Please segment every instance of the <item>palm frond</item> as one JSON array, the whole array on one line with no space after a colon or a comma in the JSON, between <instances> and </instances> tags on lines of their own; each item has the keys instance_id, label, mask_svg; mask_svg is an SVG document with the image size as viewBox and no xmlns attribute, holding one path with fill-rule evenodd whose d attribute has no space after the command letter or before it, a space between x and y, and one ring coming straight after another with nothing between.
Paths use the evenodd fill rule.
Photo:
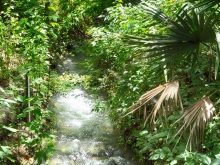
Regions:
<instances>
[{"instance_id":1,"label":"palm frond","mask_svg":"<svg viewBox=\"0 0 220 165\"><path fill-rule=\"evenodd\" d=\"M150 114L148 116L146 120L145 121L145 125L149 118L151 118L151 125L154 125L156 118L156 117L158 113L160 120L163 116L165 119L165 123L167 120L167 116L178 106L178 100L180 105L182 108L182 104L179 92L179 83L178 81L174 81L166 84L164 89L162 93L159 98ZM163 119L161 122L162 122L163 125Z\"/></svg>"},{"instance_id":2,"label":"palm frond","mask_svg":"<svg viewBox=\"0 0 220 165\"><path fill-rule=\"evenodd\" d=\"M177 81L173 81L159 86L149 91L142 95L136 103L128 108L128 110L129 112L122 117L125 117L130 114L133 113L142 108L144 111L144 115L146 110L144 107L146 106L147 102L148 103L153 99L159 94L162 92L162 93L155 105L152 111L148 115L145 119L145 125L149 118L151 118L151 125L154 125L157 114L158 114L160 118L164 117L166 121L166 116L174 110L174 109L177 105L179 103L182 108L181 96L180 98L179 89L179 82Z\"/></svg>"},{"instance_id":3,"label":"palm frond","mask_svg":"<svg viewBox=\"0 0 220 165\"><path fill-rule=\"evenodd\" d=\"M165 89L166 84L164 85L160 85L157 87L147 92L141 96L137 102L128 108L128 111L130 111L123 116L124 117L125 117L130 114L133 113L149 102L151 100L154 98Z\"/></svg>"},{"instance_id":4,"label":"palm frond","mask_svg":"<svg viewBox=\"0 0 220 165\"><path fill-rule=\"evenodd\" d=\"M201 13L202 12L211 8L219 4L220 4L220 1L218 0L204 0L200 2L199 2L196 4L195 4L193 8L201 8L202 7ZM194 3L199 0L190 0L190 2Z\"/></svg>"},{"instance_id":5,"label":"palm frond","mask_svg":"<svg viewBox=\"0 0 220 165\"><path fill-rule=\"evenodd\" d=\"M200 13L199 15L194 12L191 16L184 11L184 17L177 16L177 21L170 21L170 26L168 26L169 32L165 35L154 35L148 34L145 38L132 36L126 36L123 38L124 42L128 43L128 45L142 47L145 52L149 52L148 57L157 57L161 59L166 57L166 61L180 60L188 56L192 56L192 52L196 52L198 49L200 44L206 43L210 43L215 42L215 33L213 27L217 20L213 15L208 16L210 17L205 18L204 14Z\"/></svg>"},{"instance_id":6,"label":"palm frond","mask_svg":"<svg viewBox=\"0 0 220 165\"><path fill-rule=\"evenodd\" d=\"M193 147L194 148L199 148L203 141L204 135L205 126L212 118L214 114L215 110L215 109L211 100L207 97L204 97L202 98L190 106L185 109L183 114L182 115L174 124L179 123L177 122L182 122L181 125L182 125L178 132L175 135L172 140L177 136L180 135L180 137L182 136L184 132L189 131L189 135L188 140L186 147L187 148L188 146L191 151Z\"/></svg>"},{"instance_id":7,"label":"palm frond","mask_svg":"<svg viewBox=\"0 0 220 165\"><path fill-rule=\"evenodd\" d=\"M156 20L160 22L168 23L169 21L169 17L167 17L165 13L164 13L159 9L152 5L146 2L142 2L141 4L144 10L145 8L146 12L146 13L152 16L154 20Z\"/></svg>"}]
</instances>

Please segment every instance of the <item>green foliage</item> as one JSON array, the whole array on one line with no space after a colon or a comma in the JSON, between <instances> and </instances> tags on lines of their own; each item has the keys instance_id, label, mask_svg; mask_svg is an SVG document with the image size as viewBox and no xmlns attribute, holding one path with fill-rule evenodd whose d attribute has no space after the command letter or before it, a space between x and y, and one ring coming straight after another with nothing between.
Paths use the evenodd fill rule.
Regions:
<instances>
[{"instance_id":1,"label":"green foliage","mask_svg":"<svg viewBox=\"0 0 220 165\"><path fill-rule=\"evenodd\" d=\"M0 147L0 158L4 164L6 159L13 162L12 155L16 152L11 149L23 145L28 148L27 156L31 156L40 164L51 155L54 150L53 146L54 136L49 133L50 125L53 120L53 115L51 111L45 108L47 101L54 92L66 91L80 85L98 90L105 90L108 95L108 103L111 109L109 116L121 133L120 138L120 143L126 143L132 146L140 160L156 164L219 164L220 139L218 135L219 131L219 112L211 123L205 126L205 139L201 145L202 153L185 151L188 131L184 133L176 146L177 139L168 144L168 139L176 134L179 125L172 125L181 115L177 112L167 117L167 127L162 127L160 120L155 119L155 128L143 125L145 115L141 108L135 113L122 119L121 115L126 113L128 108L142 95L151 89L167 81L175 78L180 80L180 90L184 107L188 106L205 95L213 98L215 107L219 108L219 95L217 91L219 87L219 48L215 42L219 40L217 31L219 25L217 8L218 0L197 1L171 0L156 1L152 0L144 1L114 0L103 1L89 0L46 0L36 1L32 0L16 1L0 0L0 7L0 81L0 85L6 89L0 88L0 104L16 111L16 121L18 125L13 122L6 125L1 125L1 130L5 131L12 137L18 137L10 148L7 143ZM59 57L67 53L74 54L84 53L88 55L85 63L88 76L82 76L66 73L60 76L51 72L51 68L56 67ZM124 35L140 36L133 38L133 41L141 40L145 47L127 47L122 39ZM24 95L26 75L31 79L31 95L28 99ZM155 103L153 102L146 105L144 110L149 114ZM104 109L102 104L97 103L93 110L98 111ZM31 114L33 119L30 123L25 121L27 114ZM30 103L29 107L25 106Z\"/></svg>"},{"instance_id":2,"label":"green foliage","mask_svg":"<svg viewBox=\"0 0 220 165\"><path fill-rule=\"evenodd\" d=\"M135 90L140 88L135 85L128 82L132 81L136 81L136 84L140 84L146 80L144 75L148 70L149 66L146 60L140 60L136 58L140 53L137 51L131 51L131 49L125 47L120 37L123 33L134 34L145 34L144 28L148 23L144 14L144 13L139 10L140 6L127 6L117 5L107 9L108 13L105 18L106 23L109 23L104 27L97 27L93 28L88 32L92 35L92 39L90 41L90 46L87 50L87 54L89 54L89 58L87 60L87 67L89 71L93 74L94 84L98 83L101 89L109 90L109 93L111 93L111 87L115 88L123 86L128 86L126 87ZM132 78L129 77L131 71L134 74ZM143 75L142 78L138 75ZM116 95L113 92L112 95Z\"/></svg>"},{"instance_id":3,"label":"green foliage","mask_svg":"<svg viewBox=\"0 0 220 165\"><path fill-rule=\"evenodd\" d=\"M1 144L0 147L0 162L5 159L7 159L11 161L12 162L14 162L14 158L13 160L12 157L13 154L10 149L12 147L8 146L5 146ZM0 98L0 103L1 105L6 107L10 107L10 103L15 103L15 101L6 99ZM8 130L12 132L17 132L18 130L11 127L9 127L2 124L4 123L1 123L0 125L0 129L1 133L3 128L4 129ZM0 91L5 94L6 94L6 91L0 87ZM1 113L0 115L1 117Z\"/></svg>"},{"instance_id":4,"label":"green foliage","mask_svg":"<svg viewBox=\"0 0 220 165\"><path fill-rule=\"evenodd\" d=\"M7 159L11 162L15 162L16 161L9 156L12 156L13 155L11 151L9 146L0 146L0 161L6 159Z\"/></svg>"},{"instance_id":5,"label":"green foliage","mask_svg":"<svg viewBox=\"0 0 220 165\"><path fill-rule=\"evenodd\" d=\"M123 5L119 3L113 7L107 8L107 14L102 16L106 22L102 26L91 28L89 33L92 37L86 53L90 55L86 62L88 69L92 75L93 85L98 89L107 91L109 104L111 109L109 117L113 121L121 134L120 139L120 143L125 143L132 146L141 161L149 161L153 164L214 164L219 161L219 138L217 135L219 122L214 118L214 123L211 128L204 118L203 130L205 130L205 140L203 139L202 144L194 143L200 152L186 148L189 131L185 131L180 139L176 138L171 142L169 141L178 131L181 125L173 125L174 122L179 119L181 115L177 112L162 118L167 120L167 127L163 127L159 119L154 121L155 127L151 128L143 126L145 110L148 116L155 103L137 108L135 113L122 118L122 115L127 113L127 108L136 104L135 100L154 87L164 83L164 76L166 81L176 79L180 80L180 94L185 108L204 96L211 97L217 111L219 107L218 78L219 73L218 68L219 63L215 32L218 22L218 12L209 9L217 4L217 1L203 1L194 6L190 3L183 1L144 1L140 4L132 5L131 4ZM136 36L131 38L136 47L126 47L124 41L128 42L128 38L121 38L126 35ZM208 138L213 140L208 144ZM201 12L204 8L207 12ZM218 112L216 116L220 116ZM158 102L157 97L155 101ZM169 102L167 102L169 108Z\"/></svg>"},{"instance_id":6,"label":"green foliage","mask_svg":"<svg viewBox=\"0 0 220 165\"><path fill-rule=\"evenodd\" d=\"M57 40L51 25L51 22L56 22L56 11L51 10L47 12L46 1L5 1L5 10L1 13L0 34L1 63L0 67L1 73L0 78L8 80L4 84L0 84L11 91L10 98L1 98L0 103L3 105L16 110L16 116L14 121L8 121L12 123L0 126L3 128L6 134L5 137L10 136L12 141L6 142L5 146L10 145L11 155L15 155L19 154L14 148L24 145L26 148L25 153L27 157L31 157L41 150L43 150L47 157L42 155L37 157L38 162L41 162L39 160L47 158L52 151L51 147L53 143L51 143L49 149L47 145L41 146L43 139L47 138L49 139L53 139L50 133L43 135L43 133L49 130L51 126L51 121L53 121L53 115L50 111L45 109L46 102L52 94L48 81L50 72L50 60L53 56L50 51L50 47ZM25 77L28 76L31 81L31 97L26 98L23 93L25 90ZM1 162L5 162L5 158L9 160L10 156L8 152L7 154L3 155ZM29 112L32 118L31 122L26 122L26 117ZM1 92L7 95L8 91L1 88ZM13 107L8 103L16 103ZM20 162L23 163L28 163L29 159L27 159L27 162ZM27 107L29 101L31 106Z\"/></svg>"},{"instance_id":7,"label":"green foliage","mask_svg":"<svg viewBox=\"0 0 220 165\"><path fill-rule=\"evenodd\" d=\"M220 118L219 116L215 116L212 122L210 122L207 126L207 130L205 140L204 146L204 150L209 152L210 156L214 157L218 159L219 159L218 155L219 155L220 144L219 143L220 138L219 134L220 130L219 129L220 124L219 120L220 122Z\"/></svg>"},{"instance_id":8,"label":"green foliage","mask_svg":"<svg viewBox=\"0 0 220 165\"><path fill-rule=\"evenodd\" d=\"M161 21L165 22L166 26L169 31L165 35L157 34L146 34L145 38L129 36L124 39L128 43L133 46L137 46L142 47L142 51L147 52L149 58L159 57L155 59L163 60L165 67L173 70L176 65L174 64L180 61L186 61L191 64L193 69L195 69L198 58L201 53L199 52L204 50L203 45L210 47L215 43L215 37L214 26L217 22L215 13L212 13L205 17L203 12L199 14L194 11L189 12L181 10L181 14L177 14L175 21L169 18L162 12L158 8L153 7L146 3L144 3L143 6L151 15ZM215 49L214 47L211 49ZM213 65L212 63L209 65Z\"/></svg>"},{"instance_id":9,"label":"green foliage","mask_svg":"<svg viewBox=\"0 0 220 165\"><path fill-rule=\"evenodd\" d=\"M75 74L66 73L63 75L58 75L55 73L51 75L50 82L51 86L53 86L54 93L55 92L65 92L73 89L77 87L77 86L81 86L87 89L90 87L90 76L85 75L79 76L81 75Z\"/></svg>"},{"instance_id":10,"label":"green foliage","mask_svg":"<svg viewBox=\"0 0 220 165\"><path fill-rule=\"evenodd\" d=\"M76 1L50 0L32 1L34 0L14 1L2 0L0 3L0 48L1 52L0 59L0 86L11 90L10 98L0 97L0 104L16 111L15 117L15 121L10 121L8 125L2 125L0 129L6 131L7 135L17 142L12 141L10 145L14 148L24 145L26 150L26 156L27 162L20 162L24 164L30 163L28 158L33 157L40 165L43 160L48 158L54 150L53 145L54 136L49 131L51 128L54 120L52 112L46 108L47 101L52 96L54 92L58 92L70 90L74 88L78 85L88 88L90 83L90 76L80 76L76 74L70 74L66 73L62 76L53 73L50 68L55 68L59 60L60 56L64 56L67 52L72 55L83 52L81 46L83 42L82 39L90 37L86 33L87 27L95 22L102 23L102 19L97 19L98 15L102 13L105 7L111 6L114 1L94 1L88 0ZM30 97L25 96L26 88L25 81L27 76L30 81ZM1 94L6 95L8 91L0 88ZM33 120L27 122L26 118L29 114ZM11 103L16 103L12 108ZM16 150L11 152L16 155ZM46 144L44 139L48 140Z\"/></svg>"}]
</instances>

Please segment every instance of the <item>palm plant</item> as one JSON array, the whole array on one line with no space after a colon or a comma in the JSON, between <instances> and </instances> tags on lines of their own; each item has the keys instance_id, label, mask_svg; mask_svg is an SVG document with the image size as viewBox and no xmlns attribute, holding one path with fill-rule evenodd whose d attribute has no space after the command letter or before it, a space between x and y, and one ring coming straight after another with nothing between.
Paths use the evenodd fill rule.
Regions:
<instances>
[{"instance_id":1,"label":"palm plant","mask_svg":"<svg viewBox=\"0 0 220 165\"><path fill-rule=\"evenodd\" d=\"M150 128L156 129L155 124L158 115L163 127L165 124L168 129L167 121L169 115L174 114L177 109L178 105L179 105L183 111L183 107L179 90L179 81L174 81L161 85L160 85L153 89L143 94L136 103L131 106L127 109L128 111L123 117L123 118L127 116L132 113L134 113L139 110L143 111L144 121L145 119L144 126L147 122L151 117ZM190 151L195 148L201 151L202 147L201 146L203 142L205 133L205 127L208 122L211 121L215 113L214 105L209 97L204 97L200 99L193 104L186 108L184 110L181 116L177 121L172 124L174 126L177 122L181 125L177 132L173 137L171 141L180 134L179 140L183 135L183 133L188 131L189 134L186 146ZM161 94L158 100L151 111L152 112L147 112L147 104L152 100L159 95ZM178 143L179 139L177 142Z\"/></svg>"},{"instance_id":2,"label":"palm plant","mask_svg":"<svg viewBox=\"0 0 220 165\"><path fill-rule=\"evenodd\" d=\"M203 7L202 10L203 11L205 11L219 4L220 4L220 1L218 0L204 0L200 2L199 1L196 5L195 3L199 0L189 0L189 2L191 2L195 4L193 8L199 8Z\"/></svg>"},{"instance_id":3,"label":"palm plant","mask_svg":"<svg viewBox=\"0 0 220 165\"><path fill-rule=\"evenodd\" d=\"M154 19L162 21L167 24L168 33L163 35L159 34L148 34L145 38L133 36L125 36L124 41L128 43L129 45L134 46L138 46L143 47L143 51L148 52L148 57L152 57L157 59L165 59L165 63L183 60L184 59L191 59L192 66L195 66L199 53L199 49L201 45L209 47L209 43L215 43L215 35L214 26L218 19L213 13L206 17L204 13L197 14L195 11L189 12L191 13L185 11L180 15L175 16L177 17L175 21L170 19L160 10L146 3L143 3L144 8L146 9L148 13L152 15Z\"/></svg>"},{"instance_id":4,"label":"palm plant","mask_svg":"<svg viewBox=\"0 0 220 165\"><path fill-rule=\"evenodd\" d=\"M163 60L166 67L169 67L169 64L184 60L191 64L191 69L195 68L201 51L205 47L212 50L216 56L215 69L215 77L217 76L219 63L219 50L218 41L220 44L220 35L215 30L215 25L218 23L219 19L215 12L204 13L204 11L220 3L219 0L203 0L202 2L198 3L190 10L185 10L185 7L181 9L175 20L169 18L159 9L147 3L142 3L143 8L152 16L154 20L159 21L164 23L167 29L166 34L147 34L145 38L134 36L126 36L123 38L125 42L131 46L139 47L146 52L148 58L151 58L155 60ZM189 135L187 145L190 149L197 148L203 142L205 126L213 117L215 109L211 100L207 97L203 97L184 110L181 117L174 123L182 122L179 131L175 134L173 138L177 137L178 135L182 136L184 132L189 131ZM149 91L144 94L140 98L135 104L128 108L129 112L124 116L126 116L142 108L144 111L145 123L151 117L151 124L154 124L157 113L160 119L163 114L166 122L167 118L168 107L173 107L173 102L177 103L177 97L180 104L181 102L179 91L179 84L175 81L163 85ZM145 105L153 98L161 92L163 92L151 112L147 116L146 113ZM194 8L199 8L203 9L198 12Z\"/></svg>"},{"instance_id":5,"label":"palm plant","mask_svg":"<svg viewBox=\"0 0 220 165\"><path fill-rule=\"evenodd\" d=\"M167 120L167 116L173 112L178 105L178 102L182 109L182 103L179 91L179 82L177 81L173 81L159 86L149 91L142 95L136 103L128 108L128 112L129 111L126 115L122 116L125 117L130 114L135 112L136 111L142 109L144 112L145 125L149 118L151 118L151 122L150 122L152 127L155 127L155 120L158 113L160 119L162 123L164 126L162 118L165 118L165 124ZM147 111L146 106L149 102L159 95L161 93L160 97L159 98L151 112L147 115Z\"/></svg>"},{"instance_id":6,"label":"palm plant","mask_svg":"<svg viewBox=\"0 0 220 165\"><path fill-rule=\"evenodd\" d=\"M181 122L181 126L182 125L179 130L174 136L173 138L174 138L178 135L182 136L184 132L189 131L189 135L186 147L189 146L189 149L191 152L192 148L196 148L201 151L202 147L201 146L203 142L204 138L204 134L205 126L212 118L215 112L215 109L213 104L211 100L207 97L203 97L190 106L185 109L183 114L182 115L174 124L178 122Z\"/></svg>"}]
</instances>

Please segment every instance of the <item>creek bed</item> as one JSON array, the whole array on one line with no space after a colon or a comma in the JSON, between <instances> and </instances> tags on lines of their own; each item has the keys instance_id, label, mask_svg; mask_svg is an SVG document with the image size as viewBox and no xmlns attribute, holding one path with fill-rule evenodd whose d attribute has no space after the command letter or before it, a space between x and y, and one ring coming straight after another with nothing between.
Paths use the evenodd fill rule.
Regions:
<instances>
[{"instance_id":1,"label":"creek bed","mask_svg":"<svg viewBox=\"0 0 220 165\"><path fill-rule=\"evenodd\" d=\"M92 111L94 99L90 97L86 91L80 88L69 91L65 95L59 94L54 95L51 99L49 105L50 109L55 112L56 120L56 135L57 133L56 150L57 150L52 156L45 164L52 165L136 165L140 164L132 160L133 155L131 151L127 150L124 150L119 146L116 134L111 123L107 117L106 113ZM68 71L73 73L77 73L77 72L71 59L69 57L63 61L63 65L60 65L62 71L68 70Z\"/></svg>"},{"instance_id":2,"label":"creek bed","mask_svg":"<svg viewBox=\"0 0 220 165\"><path fill-rule=\"evenodd\" d=\"M46 164L53 165L136 165L137 163L132 160L132 153L128 151L123 151L121 147L119 147L116 135L110 122L105 114L98 113L96 112L92 112L92 108L93 100L89 98L87 93L81 89L76 89L69 92L64 96L58 94L51 99L50 105L55 113L57 117L57 137L56 148L57 150L51 158Z\"/></svg>"}]
</instances>

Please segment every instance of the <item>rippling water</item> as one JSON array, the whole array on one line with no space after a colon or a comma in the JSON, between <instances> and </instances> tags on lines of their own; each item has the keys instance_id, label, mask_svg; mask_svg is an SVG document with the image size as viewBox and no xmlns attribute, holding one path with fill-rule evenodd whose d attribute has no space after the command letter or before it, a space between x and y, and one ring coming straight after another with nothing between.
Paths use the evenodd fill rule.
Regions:
<instances>
[{"instance_id":1,"label":"rippling water","mask_svg":"<svg viewBox=\"0 0 220 165\"><path fill-rule=\"evenodd\" d=\"M117 141L117 137L110 122L105 114L90 111L92 110L93 99L89 98L85 91L81 89L76 89L69 92L65 96L59 95L55 95L51 100L50 106L51 106L57 117L57 137L56 147L57 151L47 163L47 164L52 165L136 165L137 163L132 160L132 154L127 151L123 151L119 146Z\"/></svg>"},{"instance_id":2,"label":"rippling water","mask_svg":"<svg viewBox=\"0 0 220 165\"><path fill-rule=\"evenodd\" d=\"M94 100L82 89L78 88L70 91L65 95L58 94L52 97L49 106L56 114L56 123L57 128L56 132L57 136L56 147L57 151L53 155L45 164L52 165L137 165L140 164L132 160L133 156L131 152L127 150L125 151L120 148L118 144L117 137L110 122L107 117L105 113L92 112L92 108ZM77 73L76 66L73 62L71 58L65 58L60 66L58 73L63 74L66 70L70 73Z\"/></svg>"}]
</instances>

